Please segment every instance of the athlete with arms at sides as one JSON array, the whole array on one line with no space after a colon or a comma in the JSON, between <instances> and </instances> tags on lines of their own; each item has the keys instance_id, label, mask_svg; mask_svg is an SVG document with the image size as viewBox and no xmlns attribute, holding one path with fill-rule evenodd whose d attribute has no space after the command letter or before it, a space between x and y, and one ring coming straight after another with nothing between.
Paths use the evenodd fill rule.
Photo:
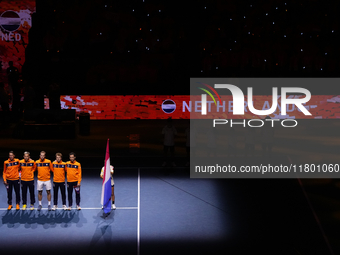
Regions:
<instances>
[{"instance_id":1,"label":"athlete with arms at sides","mask_svg":"<svg viewBox=\"0 0 340 255\"><path fill-rule=\"evenodd\" d=\"M34 210L35 197L34 190L34 171L36 170L36 166L35 161L30 158L30 152L26 151L25 150L24 155L23 154L24 159L20 160L21 181L22 196L22 200L23 204L22 210L26 210L27 202L27 190L29 190L30 196L30 210Z\"/></svg>"},{"instance_id":2,"label":"athlete with arms at sides","mask_svg":"<svg viewBox=\"0 0 340 255\"><path fill-rule=\"evenodd\" d=\"M3 176L4 184L5 184L7 188L8 204L8 210L12 210L12 194L13 186L15 191L16 197L16 210L20 210L20 189L19 170L20 168L19 159L15 158L14 159L15 155L13 151L9 151L9 159L5 161L4 162Z\"/></svg>"},{"instance_id":3,"label":"athlete with arms at sides","mask_svg":"<svg viewBox=\"0 0 340 255\"><path fill-rule=\"evenodd\" d=\"M73 204L72 197L73 189L76 189L76 206L77 210L81 210L80 203L80 187L82 175L81 164L74 159L76 159L76 155L74 152L70 152L72 153L69 153L69 157L70 161L67 161L66 164L67 184L68 199L69 205L68 210L72 210L72 202Z\"/></svg>"},{"instance_id":4,"label":"athlete with arms at sides","mask_svg":"<svg viewBox=\"0 0 340 255\"><path fill-rule=\"evenodd\" d=\"M53 163L54 174L53 181L53 190L54 204L52 209L53 211L57 209L58 199L58 190L60 189L61 194L62 198L63 209L67 211L66 202L66 197L65 176L65 171L66 163L62 161L62 154L60 153L56 153L56 159Z\"/></svg>"},{"instance_id":5,"label":"athlete with arms at sides","mask_svg":"<svg viewBox=\"0 0 340 255\"><path fill-rule=\"evenodd\" d=\"M54 170L51 161L45 158L46 156L46 152L41 150L40 155L40 159L35 162L36 164L36 169L38 172L37 191L38 189L38 199L39 203L38 210L39 212L42 208L42 197L43 187L45 186L47 194L48 205L48 209L50 212L51 208L51 190L52 186L51 181L51 177L50 172L52 171L53 172Z\"/></svg>"}]
</instances>

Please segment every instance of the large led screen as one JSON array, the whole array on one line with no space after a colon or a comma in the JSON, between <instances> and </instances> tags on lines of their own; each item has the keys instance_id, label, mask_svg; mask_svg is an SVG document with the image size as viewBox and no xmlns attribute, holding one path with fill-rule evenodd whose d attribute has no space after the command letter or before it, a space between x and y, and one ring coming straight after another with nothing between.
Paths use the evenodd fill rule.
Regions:
<instances>
[{"instance_id":1,"label":"large led screen","mask_svg":"<svg viewBox=\"0 0 340 255\"><path fill-rule=\"evenodd\" d=\"M103 120L108 119L165 119L170 117L173 119L190 119L190 113L192 118L200 119L208 118L201 114L201 96L177 95L107 95L103 96L97 95L61 95L61 109L76 109L76 113L89 113L91 119ZM269 116L278 119L288 118L297 119L333 119L340 118L340 96L335 95L312 95L311 99L304 105L311 113L311 116L306 116L294 105L288 104L286 107L286 115L281 115L281 97L278 98L278 106L275 112ZM245 115L241 116L233 115L233 103L232 96L221 96L221 100L209 98L207 100L207 110L211 119L211 113L225 118L236 119L240 118L245 119L249 119L264 118L265 116L254 115L248 110L247 99L245 96ZM272 104L272 96L253 96L253 104L255 108L260 110L269 109ZM45 109L49 109L49 100L45 97ZM291 97L302 97L292 95Z\"/></svg>"}]
</instances>

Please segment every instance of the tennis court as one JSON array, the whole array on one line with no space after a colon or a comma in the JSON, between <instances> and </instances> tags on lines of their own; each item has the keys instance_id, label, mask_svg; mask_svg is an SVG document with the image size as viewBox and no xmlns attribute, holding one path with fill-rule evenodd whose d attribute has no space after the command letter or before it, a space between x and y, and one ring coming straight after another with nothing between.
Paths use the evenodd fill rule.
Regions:
<instances>
[{"instance_id":1,"label":"tennis court","mask_svg":"<svg viewBox=\"0 0 340 255\"><path fill-rule=\"evenodd\" d=\"M189 237L193 240L199 240L203 241L207 238L215 239L221 238L226 230L220 223L228 216L225 212L214 206L218 201L211 201L212 205L208 206L203 200L209 198L209 194L214 195L214 187L212 181L205 181L206 197L199 198L194 195L190 194L190 189L196 187L188 187L189 191L183 190L179 186L186 184L175 178L164 180L148 174L146 169L129 168L115 170L115 192L117 209L104 219L100 203L102 179L97 175L93 174L93 169L84 169L81 190L81 211L76 211L73 204L73 210L69 212L58 209L54 211L48 211L46 193L43 193L43 211L15 210L7 211L6 192L4 187L0 196L1 219L0 228L0 246L2 250L21 251L42 251L46 249L56 253L71 253L79 251L113 253L136 254L144 249L140 246L141 240L173 241L178 238ZM207 207L198 214L195 209ZM61 198L59 193L59 208L61 207ZM195 224L198 222L204 222L204 224ZM201 230L197 231L198 226Z\"/></svg>"},{"instance_id":2,"label":"tennis court","mask_svg":"<svg viewBox=\"0 0 340 255\"><path fill-rule=\"evenodd\" d=\"M46 251L50 254L72 254L80 252L86 254L185 254L189 253L208 254L245 254L256 251L266 254L330 254L319 228L296 180L234 179L190 179L188 168L178 168L165 169L154 167L115 167L115 184L116 208L108 217L104 218L100 203L102 179L100 178L98 169L84 167L81 191L81 211L47 210L46 192L43 193L43 210L7 211L7 200L5 187L0 192L0 251L38 253ZM59 193L59 209L61 206L61 198Z\"/></svg>"}]
</instances>

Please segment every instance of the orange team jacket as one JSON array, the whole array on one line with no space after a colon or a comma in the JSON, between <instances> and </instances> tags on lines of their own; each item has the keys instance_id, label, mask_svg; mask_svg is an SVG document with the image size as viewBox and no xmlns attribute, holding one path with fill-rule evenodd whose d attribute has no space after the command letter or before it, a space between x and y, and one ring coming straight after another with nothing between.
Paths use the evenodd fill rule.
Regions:
<instances>
[{"instance_id":1,"label":"orange team jacket","mask_svg":"<svg viewBox=\"0 0 340 255\"><path fill-rule=\"evenodd\" d=\"M20 168L19 159L14 158L12 162L10 159L9 159L5 161L4 160L3 178L4 182L6 182L8 180L19 180L19 170Z\"/></svg>"},{"instance_id":2,"label":"orange team jacket","mask_svg":"<svg viewBox=\"0 0 340 255\"><path fill-rule=\"evenodd\" d=\"M42 161L40 159L35 162L36 164L36 168L35 168L38 172L38 180L41 181L49 181L51 176L50 173L50 171L54 171L51 161L47 159L45 159Z\"/></svg>"},{"instance_id":3,"label":"orange team jacket","mask_svg":"<svg viewBox=\"0 0 340 255\"><path fill-rule=\"evenodd\" d=\"M59 163L56 161L53 162L54 175L53 182L60 183L66 182L65 181L65 171L66 163L62 161Z\"/></svg>"},{"instance_id":4,"label":"orange team jacket","mask_svg":"<svg viewBox=\"0 0 340 255\"><path fill-rule=\"evenodd\" d=\"M78 182L79 185L81 182L82 173L81 169L81 165L79 162L75 161L73 162L75 163L71 163L71 161L67 161L66 164L67 182Z\"/></svg>"},{"instance_id":5,"label":"orange team jacket","mask_svg":"<svg viewBox=\"0 0 340 255\"><path fill-rule=\"evenodd\" d=\"M19 161L20 165L21 173L21 180L24 181L30 181L34 180L34 172L36 169L36 165L34 161L35 160L29 159L27 162L23 159Z\"/></svg>"}]
</instances>

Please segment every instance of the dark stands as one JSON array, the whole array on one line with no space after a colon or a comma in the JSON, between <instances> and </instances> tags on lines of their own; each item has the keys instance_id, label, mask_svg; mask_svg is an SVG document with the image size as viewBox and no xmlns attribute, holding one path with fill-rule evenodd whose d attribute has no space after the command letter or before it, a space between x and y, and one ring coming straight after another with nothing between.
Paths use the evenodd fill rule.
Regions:
<instances>
[{"instance_id":1,"label":"dark stands","mask_svg":"<svg viewBox=\"0 0 340 255\"><path fill-rule=\"evenodd\" d=\"M26 110L24 113L24 120L22 124L18 135L23 139L71 139L75 138L75 132L76 120L75 114L76 114L74 109L56 110L48 110L35 109L31 110Z\"/></svg>"}]
</instances>

